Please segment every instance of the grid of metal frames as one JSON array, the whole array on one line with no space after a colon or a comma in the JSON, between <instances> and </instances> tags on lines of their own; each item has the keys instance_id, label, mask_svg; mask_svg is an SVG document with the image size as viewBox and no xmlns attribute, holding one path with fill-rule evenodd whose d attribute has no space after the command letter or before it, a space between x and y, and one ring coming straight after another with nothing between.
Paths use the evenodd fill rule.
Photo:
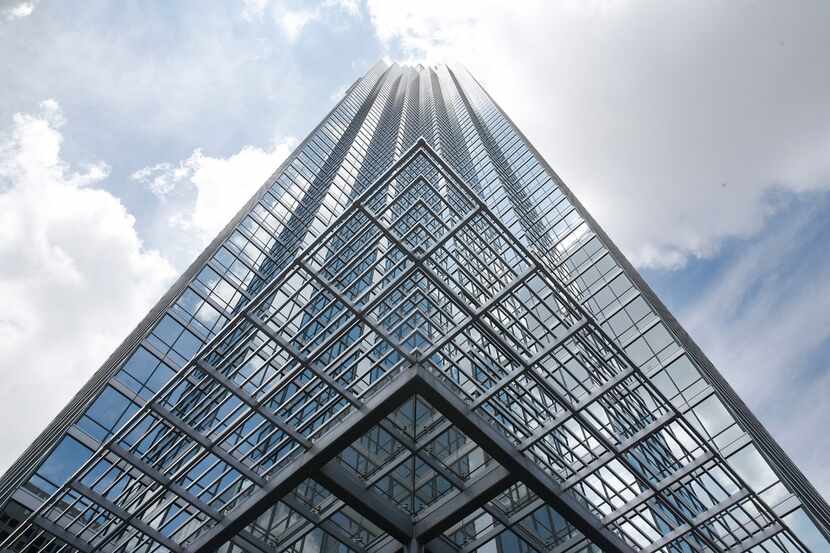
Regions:
<instances>
[{"instance_id":1,"label":"grid of metal frames","mask_svg":"<svg viewBox=\"0 0 830 553\"><path fill-rule=\"evenodd\" d=\"M807 549L696 429L689 416L671 403L604 332L552 272L550 260L522 245L456 173L421 138L252 301L46 502L3 543L11 551L273 552L300 551L310 543L334 543L357 553L393 553L402 548L440 553L487 552L496 541L523 551L562 553L599 550L611 552L789 552Z\"/></svg>"}]
</instances>

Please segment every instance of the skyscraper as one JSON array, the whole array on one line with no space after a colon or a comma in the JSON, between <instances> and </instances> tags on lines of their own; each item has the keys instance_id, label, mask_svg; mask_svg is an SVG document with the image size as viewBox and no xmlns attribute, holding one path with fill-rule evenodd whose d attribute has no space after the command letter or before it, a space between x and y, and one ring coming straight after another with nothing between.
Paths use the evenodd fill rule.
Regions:
<instances>
[{"instance_id":1,"label":"skyscraper","mask_svg":"<svg viewBox=\"0 0 830 553\"><path fill-rule=\"evenodd\" d=\"M360 79L237 215L0 481L4 548L11 551L321 552L394 553L401 549L435 553L614 552L788 552L828 550L830 509L548 165L467 71L456 67L405 67L379 63Z\"/></svg>"}]
</instances>

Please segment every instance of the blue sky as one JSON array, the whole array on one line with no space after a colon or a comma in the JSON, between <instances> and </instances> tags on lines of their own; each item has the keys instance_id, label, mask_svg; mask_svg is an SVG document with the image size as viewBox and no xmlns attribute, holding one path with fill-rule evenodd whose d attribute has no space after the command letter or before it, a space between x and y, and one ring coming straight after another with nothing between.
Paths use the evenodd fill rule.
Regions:
<instances>
[{"instance_id":1,"label":"blue sky","mask_svg":"<svg viewBox=\"0 0 830 553\"><path fill-rule=\"evenodd\" d=\"M459 61L467 65L598 219L775 436L825 495L830 495L828 392L830 388L830 75L827 2L800 3L798 12L771 2L698 3L582 1L509 3L489 2L333 0L305 3L272 0L164 2L83 2L0 0L0 319L0 444L0 467L5 468L77 390L207 242L355 80L380 58L411 62Z\"/></svg>"}]
</instances>

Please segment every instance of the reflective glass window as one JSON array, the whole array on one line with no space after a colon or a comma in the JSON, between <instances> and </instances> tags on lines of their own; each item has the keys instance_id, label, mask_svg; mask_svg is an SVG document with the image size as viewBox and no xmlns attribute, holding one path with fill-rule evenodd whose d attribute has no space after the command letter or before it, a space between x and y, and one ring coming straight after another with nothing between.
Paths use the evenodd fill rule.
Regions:
<instances>
[{"instance_id":1,"label":"reflective glass window","mask_svg":"<svg viewBox=\"0 0 830 553\"><path fill-rule=\"evenodd\" d=\"M70 436L65 436L33 476L31 482L38 488L51 494L60 486L92 455L92 451Z\"/></svg>"},{"instance_id":2,"label":"reflective glass window","mask_svg":"<svg viewBox=\"0 0 830 553\"><path fill-rule=\"evenodd\" d=\"M78 422L78 426L85 432L99 441L103 441L113 433L131 416L137 411L138 406L112 387L108 385Z\"/></svg>"},{"instance_id":3,"label":"reflective glass window","mask_svg":"<svg viewBox=\"0 0 830 553\"><path fill-rule=\"evenodd\" d=\"M122 368L116 376L118 380L132 389L145 399L149 398L173 375L173 370L143 347L139 347Z\"/></svg>"}]
</instances>

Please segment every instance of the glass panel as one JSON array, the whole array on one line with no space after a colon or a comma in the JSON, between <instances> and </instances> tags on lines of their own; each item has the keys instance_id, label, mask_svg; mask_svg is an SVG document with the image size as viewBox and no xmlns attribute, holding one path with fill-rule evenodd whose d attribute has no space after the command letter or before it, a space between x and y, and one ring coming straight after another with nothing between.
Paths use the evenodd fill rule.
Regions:
<instances>
[{"instance_id":1,"label":"glass panel","mask_svg":"<svg viewBox=\"0 0 830 553\"><path fill-rule=\"evenodd\" d=\"M32 478L31 482L41 489L51 494L61 485L92 455L92 451L70 436L65 436L61 442L53 451Z\"/></svg>"},{"instance_id":2,"label":"glass panel","mask_svg":"<svg viewBox=\"0 0 830 553\"><path fill-rule=\"evenodd\" d=\"M78 422L78 426L85 432L99 441L103 441L108 437L124 422L138 410L138 406L109 385L90 407Z\"/></svg>"},{"instance_id":3,"label":"glass panel","mask_svg":"<svg viewBox=\"0 0 830 553\"><path fill-rule=\"evenodd\" d=\"M148 399L169 379L174 371L143 347L139 347L136 351L124 365L116 377L120 381L138 393L143 399Z\"/></svg>"}]
</instances>

